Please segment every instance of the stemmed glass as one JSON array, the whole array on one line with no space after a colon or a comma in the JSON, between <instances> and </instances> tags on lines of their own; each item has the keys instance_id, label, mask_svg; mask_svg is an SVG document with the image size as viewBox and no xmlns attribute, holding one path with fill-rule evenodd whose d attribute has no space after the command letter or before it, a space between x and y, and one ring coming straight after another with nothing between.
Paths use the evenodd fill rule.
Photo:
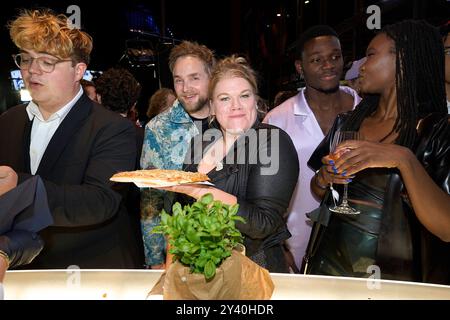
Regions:
<instances>
[{"instance_id":1,"label":"stemmed glass","mask_svg":"<svg viewBox=\"0 0 450 320\"><path fill-rule=\"evenodd\" d=\"M361 140L361 136L359 132L355 131L337 131L334 137L331 148L332 152L331 153L331 158L336 161L342 154L346 152L345 150L339 154L335 154L336 147L342 142L346 140ZM342 201L340 205L329 208L329 210L336 213L354 215L360 214L360 211L353 208L348 204L348 183L345 183L343 187L343 194Z\"/></svg>"}]
</instances>

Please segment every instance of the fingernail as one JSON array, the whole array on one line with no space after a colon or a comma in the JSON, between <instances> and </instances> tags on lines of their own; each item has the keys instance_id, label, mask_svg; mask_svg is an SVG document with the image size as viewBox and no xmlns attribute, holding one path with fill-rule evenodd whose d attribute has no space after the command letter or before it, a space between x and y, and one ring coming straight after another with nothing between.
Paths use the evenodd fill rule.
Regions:
<instances>
[{"instance_id":1,"label":"fingernail","mask_svg":"<svg viewBox=\"0 0 450 320\"><path fill-rule=\"evenodd\" d=\"M342 177L343 175L345 177L347 172L346 171L345 169L342 173Z\"/></svg>"},{"instance_id":2,"label":"fingernail","mask_svg":"<svg viewBox=\"0 0 450 320\"><path fill-rule=\"evenodd\" d=\"M352 179L347 179L346 182L350 183L351 181L352 183Z\"/></svg>"},{"instance_id":3,"label":"fingernail","mask_svg":"<svg viewBox=\"0 0 450 320\"><path fill-rule=\"evenodd\" d=\"M336 164L335 163L333 160L329 160L329 164L332 165Z\"/></svg>"},{"instance_id":4,"label":"fingernail","mask_svg":"<svg viewBox=\"0 0 450 320\"><path fill-rule=\"evenodd\" d=\"M334 173L337 174L338 173L337 168L333 166L332 168Z\"/></svg>"}]
</instances>

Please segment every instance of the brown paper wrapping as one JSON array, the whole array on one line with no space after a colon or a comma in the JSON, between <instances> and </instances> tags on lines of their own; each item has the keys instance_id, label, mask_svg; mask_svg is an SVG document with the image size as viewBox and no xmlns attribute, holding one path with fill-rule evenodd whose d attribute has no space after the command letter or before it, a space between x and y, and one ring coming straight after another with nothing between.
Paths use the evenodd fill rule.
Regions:
<instances>
[{"instance_id":1,"label":"brown paper wrapping","mask_svg":"<svg viewBox=\"0 0 450 320\"><path fill-rule=\"evenodd\" d=\"M255 263L245 256L233 250L232 255L223 261L220 267L216 268L216 275L209 281L206 280L203 274L194 274L190 273L189 267L184 266L178 261L174 262L160 278L148 295L153 295L162 294L165 300L266 300L271 298L274 288L273 282L268 271Z\"/></svg>"}]
</instances>

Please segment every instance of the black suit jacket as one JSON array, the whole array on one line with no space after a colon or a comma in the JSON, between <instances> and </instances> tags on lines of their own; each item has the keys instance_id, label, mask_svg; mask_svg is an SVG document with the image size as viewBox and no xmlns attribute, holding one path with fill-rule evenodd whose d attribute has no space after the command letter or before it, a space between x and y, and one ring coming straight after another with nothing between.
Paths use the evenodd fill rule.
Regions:
<instances>
[{"instance_id":1,"label":"black suit jacket","mask_svg":"<svg viewBox=\"0 0 450 320\"><path fill-rule=\"evenodd\" d=\"M76 265L82 268L135 268L143 265L143 250L138 215L129 215L122 202L123 185L116 185L108 180L113 174L120 171L133 170L136 160L136 132L131 122L93 102L84 93L60 125L48 145L36 173L43 179L47 193L49 205L55 224L40 233L46 244L43 251L27 268L66 268L70 265ZM29 119L24 104L12 108L0 116L0 165L8 165L19 173L19 182L30 177L30 163L29 156L30 136L32 123Z\"/></svg>"}]
</instances>

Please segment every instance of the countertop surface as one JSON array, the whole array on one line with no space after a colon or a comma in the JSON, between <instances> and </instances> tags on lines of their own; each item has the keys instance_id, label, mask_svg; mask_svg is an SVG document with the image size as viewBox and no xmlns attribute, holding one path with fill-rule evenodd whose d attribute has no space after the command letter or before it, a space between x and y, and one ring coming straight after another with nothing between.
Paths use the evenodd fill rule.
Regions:
<instances>
[{"instance_id":1,"label":"countertop surface","mask_svg":"<svg viewBox=\"0 0 450 320\"><path fill-rule=\"evenodd\" d=\"M70 269L66 270L48 270L8 271L4 281L4 299L44 299L58 300L62 299L125 300L146 300L149 292L162 274L160 270L90 270ZM280 274L272 273L271 276L275 285L275 290L272 297L273 300L305 300L328 299L344 300L348 299L364 300L417 299L450 300L450 286L383 280L336 277L286 274Z\"/></svg>"}]
</instances>

